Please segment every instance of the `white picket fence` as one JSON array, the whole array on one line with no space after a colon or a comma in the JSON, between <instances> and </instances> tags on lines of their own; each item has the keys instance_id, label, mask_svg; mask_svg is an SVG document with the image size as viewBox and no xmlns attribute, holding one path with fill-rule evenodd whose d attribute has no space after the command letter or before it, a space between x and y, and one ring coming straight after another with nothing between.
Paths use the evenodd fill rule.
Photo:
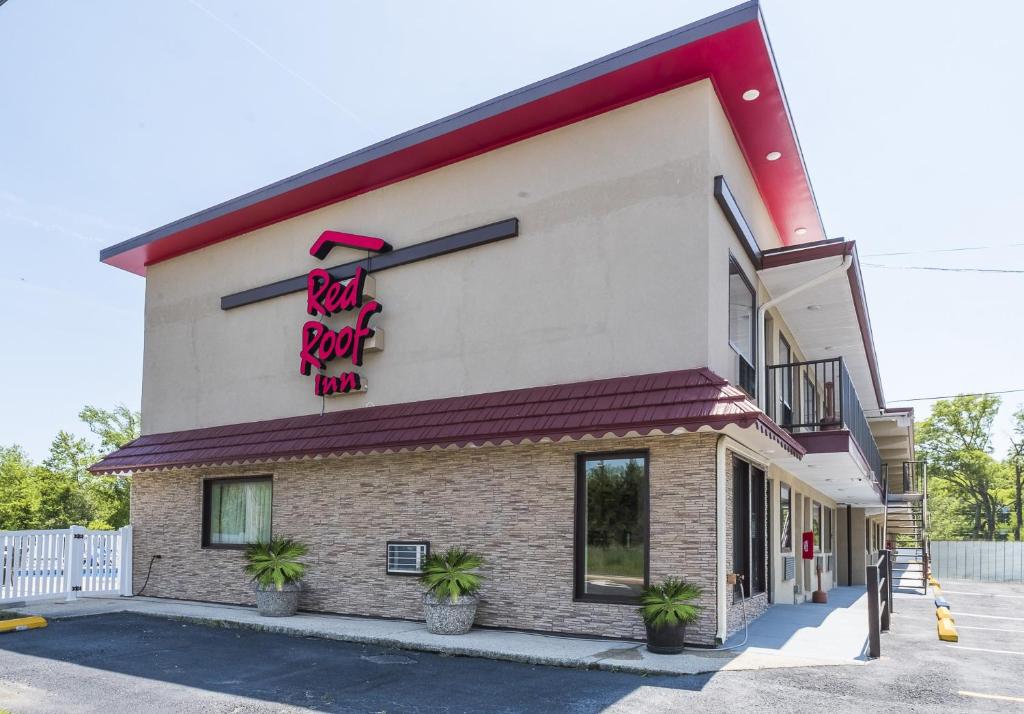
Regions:
<instances>
[{"instance_id":1,"label":"white picket fence","mask_svg":"<svg viewBox=\"0 0 1024 714\"><path fill-rule=\"evenodd\" d=\"M23 531L0 531L0 606L4 603L49 600L70 600L89 595L132 595L132 531L130 525L115 531L89 530L77 525L67 529Z\"/></svg>"}]
</instances>

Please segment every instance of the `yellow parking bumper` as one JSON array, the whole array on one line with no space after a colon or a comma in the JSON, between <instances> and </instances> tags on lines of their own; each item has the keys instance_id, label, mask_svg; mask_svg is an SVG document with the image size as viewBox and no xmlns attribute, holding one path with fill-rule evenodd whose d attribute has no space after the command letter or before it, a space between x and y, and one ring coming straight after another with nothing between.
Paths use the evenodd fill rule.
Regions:
<instances>
[{"instance_id":1,"label":"yellow parking bumper","mask_svg":"<svg viewBox=\"0 0 1024 714\"><path fill-rule=\"evenodd\" d=\"M940 641L953 642L958 642L958 634L952 620L948 619L938 619L937 626L938 636Z\"/></svg>"},{"instance_id":2,"label":"yellow parking bumper","mask_svg":"<svg viewBox=\"0 0 1024 714\"><path fill-rule=\"evenodd\" d=\"M7 620L0 620L0 633L47 627L47 622L44 618L37 616L24 617Z\"/></svg>"},{"instance_id":3,"label":"yellow parking bumper","mask_svg":"<svg viewBox=\"0 0 1024 714\"><path fill-rule=\"evenodd\" d=\"M936 616L938 620L942 621L944 620L955 621L950 611L947 607L937 607L936 610Z\"/></svg>"}]
</instances>

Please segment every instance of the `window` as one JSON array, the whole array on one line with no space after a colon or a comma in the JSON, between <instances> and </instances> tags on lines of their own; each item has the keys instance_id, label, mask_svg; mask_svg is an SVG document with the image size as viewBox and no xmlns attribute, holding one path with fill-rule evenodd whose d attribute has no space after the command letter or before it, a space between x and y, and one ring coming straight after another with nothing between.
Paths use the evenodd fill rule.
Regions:
<instances>
[{"instance_id":1,"label":"window","mask_svg":"<svg viewBox=\"0 0 1024 714\"><path fill-rule=\"evenodd\" d=\"M419 575L422 571L422 566L429 554L429 541L388 541L387 545L386 562L386 573L394 575Z\"/></svg>"},{"instance_id":2,"label":"window","mask_svg":"<svg viewBox=\"0 0 1024 714\"><path fill-rule=\"evenodd\" d=\"M742 589L746 597L766 591L767 577L767 567L766 488L764 471L735 456L733 460L733 551L732 572L743 575Z\"/></svg>"},{"instance_id":3,"label":"window","mask_svg":"<svg viewBox=\"0 0 1024 714\"><path fill-rule=\"evenodd\" d=\"M814 542L814 548L816 553L821 552L821 547L822 543L821 536L822 508L821 504L817 502L812 502L812 527Z\"/></svg>"},{"instance_id":4,"label":"window","mask_svg":"<svg viewBox=\"0 0 1024 714\"><path fill-rule=\"evenodd\" d=\"M790 487L785 484L780 484L780 552L785 553L792 553L792 547L791 500L792 499Z\"/></svg>"},{"instance_id":5,"label":"window","mask_svg":"<svg viewBox=\"0 0 1024 714\"><path fill-rule=\"evenodd\" d=\"M272 486L271 477L212 479L204 481L203 520L202 547L242 547L248 544L269 541L271 536Z\"/></svg>"},{"instance_id":6,"label":"window","mask_svg":"<svg viewBox=\"0 0 1024 714\"><path fill-rule=\"evenodd\" d=\"M833 524L834 512L832 508L824 508L823 540L823 544L822 548L824 552L829 553L833 552Z\"/></svg>"},{"instance_id":7,"label":"window","mask_svg":"<svg viewBox=\"0 0 1024 714\"><path fill-rule=\"evenodd\" d=\"M779 425L787 426L793 424L793 367L784 367L792 364L792 349L784 336L780 333L779 337L778 364L783 366L779 378L779 407L777 411L782 420Z\"/></svg>"},{"instance_id":8,"label":"window","mask_svg":"<svg viewBox=\"0 0 1024 714\"><path fill-rule=\"evenodd\" d=\"M648 582L648 457L646 453L581 454L577 458L575 571L575 590L577 599L619 602L635 600Z\"/></svg>"},{"instance_id":9,"label":"window","mask_svg":"<svg viewBox=\"0 0 1024 714\"><path fill-rule=\"evenodd\" d=\"M818 420L818 407L817 392L814 383L810 378L809 374L805 373L803 379L803 413L799 419L803 424L814 425Z\"/></svg>"},{"instance_id":10,"label":"window","mask_svg":"<svg viewBox=\"0 0 1024 714\"><path fill-rule=\"evenodd\" d=\"M734 260L730 259L729 276L729 343L738 356L739 385L753 396L756 389L756 371L754 366L756 338L756 298L754 289Z\"/></svg>"}]
</instances>

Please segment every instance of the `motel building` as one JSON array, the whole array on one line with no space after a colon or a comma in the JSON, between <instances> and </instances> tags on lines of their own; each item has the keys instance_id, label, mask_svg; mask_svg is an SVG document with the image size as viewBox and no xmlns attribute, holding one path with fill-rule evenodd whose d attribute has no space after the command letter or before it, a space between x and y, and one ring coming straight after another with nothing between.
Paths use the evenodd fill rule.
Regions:
<instances>
[{"instance_id":1,"label":"motel building","mask_svg":"<svg viewBox=\"0 0 1024 714\"><path fill-rule=\"evenodd\" d=\"M881 547L885 476L912 459L912 413L886 408L856 243L825 234L758 5L750 2L339 158L105 249L101 261L146 278L143 436L94 465L94 473L131 474L136 592L152 564L145 595L252 605L253 589L242 569L243 544L281 535L308 543L308 573L300 607L309 611L419 620L423 614L414 556L453 545L467 546L487 560L477 625L620 638L645 637L635 600L645 584L678 575L703 588L701 620L686 631L691 644L712 646L742 627L741 598L751 619L775 604L810 603L820 566L822 588L864 583L869 552ZM813 533L814 559L801 557L804 533Z\"/></svg>"}]
</instances>

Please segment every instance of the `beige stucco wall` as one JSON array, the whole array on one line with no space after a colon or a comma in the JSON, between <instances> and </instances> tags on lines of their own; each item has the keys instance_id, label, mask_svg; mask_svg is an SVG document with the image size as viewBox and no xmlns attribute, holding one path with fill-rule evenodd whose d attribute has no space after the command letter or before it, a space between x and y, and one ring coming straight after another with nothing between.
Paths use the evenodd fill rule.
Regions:
<instances>
[{"instance_id":1,"label":"beige stucco wall","mask_svg":"<svg viewBox=\"0 0 1024 714\"><path fill-rule=\"evenodd\" d=\"M838 503L776 465L772 465L768 471L768 476L772 481L770 496L771 518L771 532L769 540L769 555L772 560L772 573L775 603L790 604L810 600L811 594L817 587L817 579L812 561L802 561L800 551L801 533L811 529L810 510L813 503L818 502L825 508L833 508L832 541L827 550L823 546L819 552L832 554L831 567L822 573L822 588L827 591L837 584L838 556L838 535L841 524L845 522L845 510L841 510ZM781 484L787 484L791 488L792 504L793 549L789 554L781 551ZM796 558L794 578L786 579L783 560L786 555ZM799 595L794 589L797 584L800 589Z\"/></svg>"},{"instance_id":2,"label":"beige stucco wall","mask_svg":"<svg viewBox=\"0 0 1024 714\"><path fill-rule=\"evenodd\" d=\"M209 477L273 474L273 535L295 537L309 545L307 588L301 604L304 609L421 620L420 587L414 578L385 574L386 541L428 539L435 550L458 544L479 552L487 560L478 624L643 639L644 629L634 606L573 601L575 453L627 449L649 449L650 501L650 577L656 582L668 576L684 577L703 588L701 619L688 630L688 642L712 644L716 633L715 502L716 436L707 433L672 437L609 440L356 457L230 468L181 470L136 474L131 488L136 592L144 583L152 556L159 554L146 585L145 595L252 604L253 594L242 571L242 552L201 548L202 479Z\"/></svg>"},{"instance_id":3,"label":"beige stucco wall","mask_svg":"<svg viewBox=\"0 0 1024 714\"><path fill-rule=\"evenodd\" d=\"M369 392L327 400L327 410L719 364L709 357L709 273L716 282L727 277L727 256L708 257L709 212L722 222L713 201L709 135L717 101L709 82L699 82L155 265L148 272L143 400L144 428L149 433L317 412L321 406L309 378L298 374L299 333L305 319L304 294L298 293L225 312L219 308L220 296L306 272L319 263L307 255L310 243L326 228L380 236L401 247L509 217L520 218L519 237L379 273L375 284L385 311L374 321L387 334L385 351L367 356L362 372L369 384ZM726 310L711 312L712 338L726 345ZM327 261L332 265L363 256L337 249ZM337 359L330 373L344 368Z\"/></svg>"}]
</instances>

